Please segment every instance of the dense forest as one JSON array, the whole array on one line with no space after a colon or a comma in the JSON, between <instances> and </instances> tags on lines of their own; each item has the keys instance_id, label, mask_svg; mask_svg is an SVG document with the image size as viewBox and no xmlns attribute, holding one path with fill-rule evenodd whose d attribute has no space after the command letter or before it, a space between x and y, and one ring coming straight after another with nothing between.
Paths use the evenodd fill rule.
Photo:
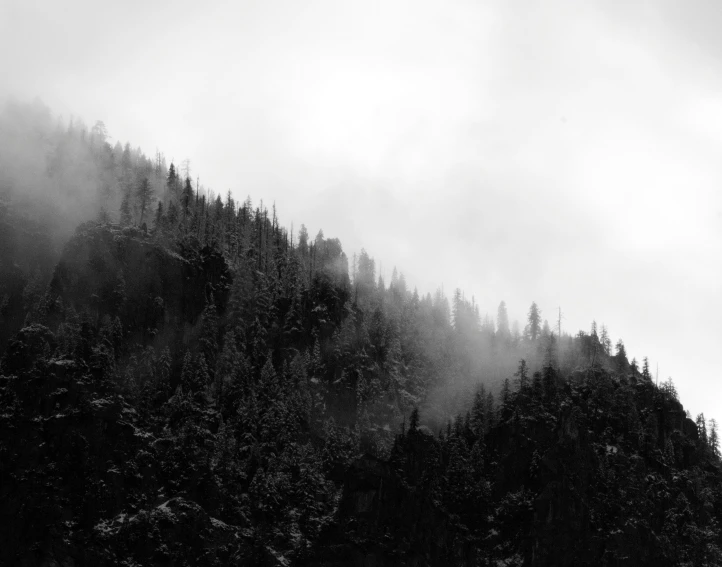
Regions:
<instances>
[{"instance_id":1,"label":"dense forest","mask_svg":"<svg viewBox=\"0 0 722 567\"><path fill-rule=\"evenodd\" d=\"M160 151L151 159L129 145L111 144L103 124L59 123L44 106L13 103L0 114L0 541L0 565L166 565L466 565L722 565L722 475L716 422L684 412L671 379L657 385L646 361L629 360L622 339L613 345L606 327L592 322L590 330L567 334L551 312L551 325L534 302L524 323L510 322L503 300L492 318L460 290L419 295L396 270L386 283L366 250L348 259L337 239L284 228L274 207L210 193L191 178L188 164L167 163Z\"/></svg>"}]
</instances>

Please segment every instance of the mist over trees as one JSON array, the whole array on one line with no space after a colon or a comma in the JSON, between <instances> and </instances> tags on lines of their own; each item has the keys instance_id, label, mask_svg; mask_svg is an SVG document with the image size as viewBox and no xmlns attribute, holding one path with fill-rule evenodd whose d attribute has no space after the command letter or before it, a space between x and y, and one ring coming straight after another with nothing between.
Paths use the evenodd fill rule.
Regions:
<instances>
[{"instance_id":1,"label":"mist over trees","mask_svg":"<svg viewBox=\"0 0 722 567\"><path fill-rule=\"evenodd\" d=\"M349 260L338 239L285 229L274 206L208 193L190 178L190 163L167 165L160 151L151 159L129 145L111 144L103 123L59 125L41 105L10 105L0 117L0 389L2 516L9 544L0 551L0 561L26 566L50 560L109 566L129 557L138 564L341 565L367 558L390 565L403 556L425 565L719 564L722 558L719 434L716 421L686 416L671 378L656 385L645 356L640 370L619 338L614 348L606 325L570 335L544 320L542 308L532 301L525 321L510 321L505 300L500 302L494 319L460 289L420 294L395 267L388 285L378 273L373 257L364 249Z\"/></svg>"}]
</instances>

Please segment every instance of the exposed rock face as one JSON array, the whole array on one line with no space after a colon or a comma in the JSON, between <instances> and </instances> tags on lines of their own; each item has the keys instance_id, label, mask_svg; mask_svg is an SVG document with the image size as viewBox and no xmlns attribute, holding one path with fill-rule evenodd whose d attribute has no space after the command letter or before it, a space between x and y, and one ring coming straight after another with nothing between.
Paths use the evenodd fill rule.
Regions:
<instances>
[{"instance_id":1,"label":"exposed rock face","mask_svg":"<svg viewBox=\"0 0 722 567\"><path fill-rule=\"evenodd\" d=\"M51 312L61 303L65 307L72 307L79 311L90 308L98 321L105 316L119 317L125 333L141 343L155 337L156 344L187 343L191 326L196 322L208 300L212 298L221 309L225 306L229 295L231 276L223 256L210 248L200 248L189 241L179 246L180 251L176 252L152 239L140 229L87 223L78 228L75 235L66 246L54 273L49 289Z\"/></svg>"},{"instance_id":2,"label":"exposed rock face","mask_svg":"<svg viewBox=\"0 0 722 567\"><path fill-rule=\"evenodd\" d=\"M380 460L370 455L365 455L356 460L347 471L336 523L323 537L315 555L305 564L332 567L351 565L359 567L405 565L475 565L475 551L467 537L467 530L428 496L420 485L425 453L437 442L432 435L419 432L411 437L410 452L416 457L417 471L407 470L408 474L404 479L394 469L392 463ZM419 486L409 485L410 481L419 480ZM420 473L414 479L414 472Z\"/></svg>"}]
</instances>

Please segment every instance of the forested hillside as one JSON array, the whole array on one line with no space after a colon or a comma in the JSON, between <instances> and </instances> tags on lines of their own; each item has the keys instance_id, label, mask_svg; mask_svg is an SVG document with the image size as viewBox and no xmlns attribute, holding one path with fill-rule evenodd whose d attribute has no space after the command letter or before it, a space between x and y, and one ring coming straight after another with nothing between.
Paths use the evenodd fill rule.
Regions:
<instances>
[{"instance_id":1,"label":"forested hillside","mask_svg":"<svg viewBox=\"0 0 722 567\"><path fill-rule=\"evenodd\" d=\"M373 258L364 251L348 259L339 240L285 228L274 207L209 194L159 153L151 160L129 145L110 144L103 126L57 125L44 108L15 105L0 117L0 528L1 565L722 565L722 486L716 423L686 415L671 381L656 385L646 361L629 360L622 340L613 347L604 325L569 335L533 302L523 326L509 320L503 300L493 320L460 290L419 295L396 270L388 283L377 275Z\"/></svg>"}]
</instances>

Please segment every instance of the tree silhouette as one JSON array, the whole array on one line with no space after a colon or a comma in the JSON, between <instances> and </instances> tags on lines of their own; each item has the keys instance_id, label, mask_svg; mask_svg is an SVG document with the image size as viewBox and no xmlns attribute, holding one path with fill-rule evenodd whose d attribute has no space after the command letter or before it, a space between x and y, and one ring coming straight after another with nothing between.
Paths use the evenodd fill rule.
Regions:
<instances>
[{"instance_id":1,"label":"tree silhouette","mask_svg":"<svg viewBox=\"0 0 722 567\"><path fill-rule=\"evenodd\" d=\"M531 305L528 315L528 336L532 342L536 341L541 332L541 311L534 301Z\"/></svg>"}]
</instances>

